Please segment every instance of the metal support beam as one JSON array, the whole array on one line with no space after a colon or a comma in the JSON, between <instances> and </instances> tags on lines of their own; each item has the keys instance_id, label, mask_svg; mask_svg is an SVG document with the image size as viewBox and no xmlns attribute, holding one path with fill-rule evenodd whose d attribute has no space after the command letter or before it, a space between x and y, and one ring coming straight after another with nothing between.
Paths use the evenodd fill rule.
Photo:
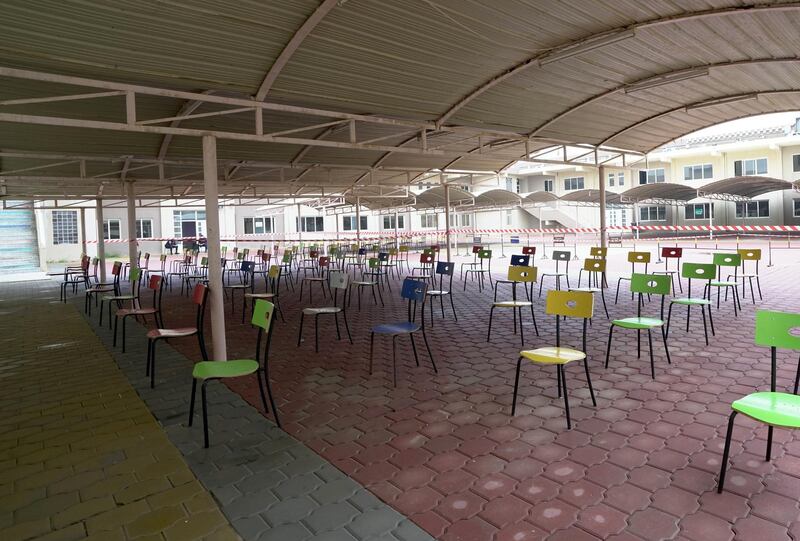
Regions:
<instances>
[{"instance_id":1,"label":"metal support beam","mask_svg":"<svg viewBox=\"0 0 800 541\"><path fill-rule=\"evenodd\" d=\"M134 186L134 182L126 182L125 187L126 191L127 225L128 251L129 261L131 270L136 263L137 259L137 251L138 249L136 235L136 203Z\"/></svg>"},{"instance_id":2,"label":"metal support beam","mask_svg":"<svg viewBox=\"0 0 800 541\"><path fill-rule=\"evenodd\" d=\"M451 257L451 253L450 212L450 195L449 184L445 184L444 187L445 209L445 223L446 253L447 261L450 262L452 261Z\"/></svg>"},{"instance_id":3,"label":"metal support beam","mask_svg":"<svg viewBox=\"0 0 800 541\"><path fill-rule=\"evenodd\" d=\"M87 234L85 214L85 208L81 206L80 211L80 219L81 241L81 247L83 255L87 255Z\"/></svg>"},{"instance_id":4,"label":"metal support beam","mask_svg":"<svg viewBox=\"0 0 800 541\"><path fill-rule=\"evenodd\" d=\"M361 207L360 202L360 197L356 197L356 235L357 243L360 247L361 232L360 221L361 212L360 211Z\"/></svg>"},{"instance_id":5,"label":"metal support beam","mask_svg":"<svg viewBox=\"0 0 800 541\"><path fill-rule=\"evenodd\" d=\"M208 135L202 138L205 201L206 217L206 230L208 257L209 294L211 318L211 325L213 344L213 359L217 361L227 361L227 355L223 292L222 286L223 282L221 258L219 214L218 201L218 174L216 141L215 137Z\"/></svg>"},{"instance_id":6,"label":"metal support beam","mask_svg":"<svg viewBox=\"0 0 800 541\"><path fill-rule=\"evenodd\" d=\"M598 167L599 183L599 192L600 232L600 246L605 248L607 244L607 234L606 211L606 185L604 180L605 178L605 167L601 165Z\"/></svg>"},{"instance_id":7,"label":"metal support beam","mask_svg":"<svg viewBox=\"0 0 800 541\"><path fill-rule=\"evenodd\" d=\"M103 208L102 199L98 198L96 201L96 221L97 237L98 241L97 246L97 256L99 260L99 264L98 264L100 273L99 275L101 283L106 283L106 269L104 245L105 244L104 237L104 229L103 225L104 221L103 214Z\"/></svg>"}]
</instances>

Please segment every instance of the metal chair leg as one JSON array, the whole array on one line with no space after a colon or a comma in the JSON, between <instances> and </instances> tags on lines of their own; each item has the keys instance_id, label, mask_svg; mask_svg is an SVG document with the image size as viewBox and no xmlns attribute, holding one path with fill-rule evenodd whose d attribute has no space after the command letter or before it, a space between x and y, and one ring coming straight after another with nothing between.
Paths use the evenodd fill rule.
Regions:
<instances>
[{"instance_id":1,"label":"metal chair leg","mask_svg":"<svg viewBox=\"0 0 800 541\"><path fill-rule=\"evenodd\" d=\"M374 333L370 333L370 343L369 364L369 374L371 375L373 372L373 363L374 341Z\"/></svg>"},{"instance_id":2,"label":"metal chair leg","mask_svg":"<svg viewBox=\"0 0 800 541\"><path fill-rule=\"evenodd\" d=\"M653 346L651 330L647 328L647 334L649 345L649 350L651 369L651 375L653 379L655 379L654 358L653 350Z\"/></svg>"},{"instance_id":3,"label":"metal chair leg","mask_svg":"<svg viewBox=\"0 0 800 541\"><path fill-rule=\"evenodd\" d=\"M590 391L590 395L592 399L593 404L596 408L597 404L592 384L588 364L588 357L584 357L584 367L588 386Z\"/></svg>"},{"instance_id":4,"label":"metal chair leg","mask_svg":"<svg viewBox=\"0 0 800 541\"><path fill-rule=\"evenodd\" d=\"M189 416L188 425L191 427L193 423L193 419L195 403L197 380L193 378L191 395Z\"/></svg>"},{"instance_id":5,"label":"metal chair leg","mask_svg":"<svg viewBox=\"0 0 800 541\"><path fill-rule=\"evenodd\" d=\"M299 325L297 344L297 347L299 347L301 343L302 339L302 335L304 319L304 315L301 311L300 327Z\"/></svg>"},{"instance_id":6,"label":"metal chair leg","mask_svg":"<svg viewBox=\"0 0 800 541\"><path fill-rule=\"evenodd\" d=\"M558 365L558 368L561 374L561 380L563 387L563 392L565 407L567 424L567 428L571 430L571 417L569 405L568 395L568 391L566 383L566 373L564 365Z\"/></svg>"},{"instance_id":7,"label":"metal chair leg","mask_svg":"<svg viewBox=\"0 0 800 541\"><path fill-rule=\"evenodd\" d=\"M738 412L734 410L729 417L729 419L726 436L720 473L719 477L717 490L718 494L721 494L723 490L729 456L730 447L735 418Z\"/></svg>"},{"instance_id":8,"label":"metal chair leg","mask_svg":"<svg viewBox=\"0 0 800 541\"><path fill-rule=\"evenodd\" d=\"M490 340L492 324L494 307L493 305L490 309L490 315L488 327L487 338L487 342L491 341Z\"/></svg>"},{"instance_id":9,"label":"metal chair leg","mask_svg":"<svg viewBox=\"0 0 800 541\"><path fill-rule=\"evenodd\" d=\"M614 327L613 323L610 327L607 346L607 351L605 364L605 368L607 369L609 364L610 352L611 348L612 338Z\"/></svg>"},{"instance_id":10,"label":"metal chair leg","mask_svg":"<svg viewBox=\"0 0 800 541\"><path fill-rule=\"evenodd\" d=\"M521 367L521 363L523 359L521 355L518 359L517 364L512 402L512 411L511 413L513 417L515 415L516 403L518 392L519 383Z\"/></svg>"},{"instance_id":11,"label":"metal chair leg","mask_svg":"<svg viewBox=\"0 0 800 541\"><path fill-rule=\"evenodd\" d=\"M201 391L202 413L203 418L204 440L204 447L208 449L209 445L208 422L207 407L206 386L209 380L204 380L201 386Z\"/></svg>"}]
</instances>

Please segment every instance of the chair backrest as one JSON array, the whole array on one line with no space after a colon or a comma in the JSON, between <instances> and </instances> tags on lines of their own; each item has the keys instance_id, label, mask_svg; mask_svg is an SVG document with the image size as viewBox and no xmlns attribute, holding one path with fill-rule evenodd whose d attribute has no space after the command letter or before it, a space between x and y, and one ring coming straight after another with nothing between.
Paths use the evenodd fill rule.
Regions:
<instances>
[{"instance_id":1,"label":"chair backrest","mask_svg":"<svg viewBox=\"0 0 800 541\"><path fill-rule=\"evenodd\" d=\"M756 312L755 331L755 342L757 345L794 350L800 350L800 314L766 310L760 310Z\"/></svg>"},{"instance_id":2,"label":"chair backrest","mask_svg":"<svg viewBox=\"0 0 800 541\"><path fill-rule=\"evenodd\" d=\"M552 259L558 261L569 261L571 257L571 252L569 251L553 251L552 255Z\"/></svg>"},{"instance_id":3,"label":"chair backrest","mask_svg":"<svg viewBox=\"0 0 800 541\"><path fill-rule=\"evenodd\" d=\"M479 259L491 259L492 257L492 250L486 249L481 249L478 254Z\"/></svg>"},{"instance_id":4,"label":"chair backrest","mask_svg":"<svg viewBox=\"0 0 800 541\"><path fill-rule=\"evenodd\" d=\"M741 263L741 255L737 253L736 254L726 253L713 253L713 264L719 267L738 267Z\"/></svg>"},{"instance_id":5,"label":"chair backrest","mask_svg":"<svg viewBox=\"0 0 800 541\"><path fill-rule=\"evenodd\" d=\"M432 255L434 254L434 250L433 249L429 247L430 248L424 248L422 253L425 254Z\"/></svg>"},{"instance_id":6,"label":"chair backrest","mask_svg":"<svg viewBox=\"0 0 800 541\"><path fill-rule=\"evenodd\" d=\"M248 261L242 261L240 269L242 273L249 274L253 272L255 266L254 262Z\"/></svg>"},{"instance_id":7,"label":"chair backrest","mask_svg":"<svg viewBox=\"0 0 800 541\"><path fill-rule=\"evenodd\" d=\"M389 250L388 252L390 256L395 256L398 254L398 250L395 248L389 248Z\"/></svg>"},{"instance_id":8,"label":"chair backrest","mask_svg":"<svg viewBox=\"0 0 800 541\"><path fill-rule=\"evenodd\" d=\"M538 271L537 267L531 266L515 266L513 265L508 267L508 280L516 282L533 282L537 281Z\"/></svg>"},{"instance_id":9,"label":"chair backrest","mask_svg":"<svg viewBox=\"0 0 800 541\"><path fill-rule=\"evenodd\" d=\"M651 262L651 256L650 252L644 252L632 251L628 253L627 258L628 262L633 264L638 263L646 264Z\"/></svg>"},{"instance_id":10,"label":"chair backrest","mask_svg":"<svg viewBox=\"0 0 800 541\"><path fill-rule=\"evenodd\" d=\"M162 263L166 262L167 258L167 254L161 254L160 256L160 260Z\"/></svg>"},{"instance_id":11,"label":"chair backrest","mask_svg":"<svg viewBox=\"0 0 800 541\"><path fill-rule=\"evenodd\" d=\"M547 294L546 301L545 313L549 315L588 319L593 317L594 294L590 292L584 291L549 290Z\"/></svg>"},{"instance_id":12,"label":"chair backrest","mask_svg":"<svg viewBox=\"0 0 800 541\"><path fill-rule=\"evenodd\" d=\"M429 264L433 262L434 256L432 252L430 253L424 252L420 254L420 263L425 264Z\"/></svg>"},{"instance_id":13,"label":"chair backrest","mask_svg":"<svg viewBox=\"0 0 800 541\"><path fill-rule=\"evenodd\" d=\"M329 287L334 289L338 289L345 290L348 286L348 282L349 274L343 271L331 271L329 277Z\"/></svg>"},{"instance_id":14,"label":"chair backrest","mask_svg":"<svg viewBox=\"0 0 800 541\"><path fill-rule=\"evenodd\" d=\"M266 263L270 261L271 259L271 254L264 252L262 252L261 257L262 262Z\"/></svg>"},{"instance_id":15,"label":"chair backrest","mask_svg":"<svg viewBox=\"0 0 800 541\"><path fill-rule=\"evenodd\" d=\"M415 302L423 302L425 298L427 286L425 282L421 280L417 280L410 278L406 278L403 283L403 286L401 292L401 297L404 299Z\"/></svg>"},{"instance_id":16,"label":"chair backrest","mask_svg":"<svg viewBox=\"0 0 800 541\"><path fill-rule=\"evenodd\" d=\"M366 255L367 251L367 249L365 248L359 248L357 253L358 253L359 256L363 256Z\"/></svg>"},{"instance_id":17,"label":"chair backrest","mask_svg":"<svg viewBox=\"0 0 800 541\"><path fill-rule=\"evenodd\" d=\"M330 258L327 256L320 256L318 262L318 266L322 268L327 267L329 266Z\"/></svg>"},{"instance_id":18,"label":"chair backrest","mask_svg":"<svg viewBox=\"0 0 800 541\"><path fill-rule=\"evenodd\" d=\"M251 320L251 324L266 331L268 331L270 327L275 308L272 302L262 299L256 299L252 317Z\"/></svg>"},{"instance_id":19,"label":"chair backrest","mask_svg":"<svg viewBox=\"0 0 800 541\"><path fill-rule=\"evenodd\" d=\"M591 247L590 250L590 256L596 258L606 258L607 256L607 251L608 251L607 247Z\"/></svg>"},{"instance_id":20,"label":"chair backrest","mask_svg":"<svg viewBox=\"0 0 800 541\"><path fill-rule=\"evenodd\" d=\"M282 258L282 263L287 264L291 263L292 259L292 253L289 251L284 251Z\"/></svg>"},{"instance_id":21,"label":"chair backrest","mask_svg":"<svg viewBox=\"0 0 800 541\"><path fill-rule=\"evenodd\" d=\"M199 306L204 305L207 297L208 288L205 284L197 283L194 288L192 298L193 303Z\"/></svg>"},{"instance_id":22,"label":"chair backrest","mask_svg":"<svg viewBox=\"0 0 800 541\"><path fill-rule=\"evenodd\" d=\"M740 256L742 260L757 261L761 260L761 253L762 253L761 249L740 249L736 251Z\"/></svg>"},{"instance_id":23,"label":"chair backrest","mask_svg":"<svg viewBox=\"0 0 800 541\"><path fill-rule=\"evenodd\" d=\"M405 245L401 245L399 248L399 251L402 252L409 252L409 247Z\"/></svg>"},{"instance_id":24,"label":"chair backrest","mask_svg":"<svg viewBox=\"0 0 800 541\"><path fill-rule=\"evenodd\" d=\"M712 263L684 263L681 272L681 276L685 278L692 279L711 280L715 278L716 272L716 266Z\"/></svg>"},{"instance_id":25,"label":"chair backrest","mask_svg":"<svg viewBox=\"0 0 800 541\"><path fill-rule=\"evenodd\" d=\"M368 265L369 269L378 268L380 264L380 260L377 258L369 258L368 261Z\"/></svg>"},{"instance_id":26,"label":"chair backrest","mask_svg":"<svg viewBox=\"0 0 800 541\"><path fill-rule=\"evenodd\" d=\"M319 256L318 251L314 250L310 250L309 253L309 258L313 259L317 259Z\"/></svg>"},{"instance_id":27,"label":"chair backrest","mask_svg":"<svg viewBox=\"0 0 800 541\"><path fill-rule=\"evenodd\" d=\"M389 253L387 252L380 252L379 251L378 256L379 261L384 262L388 262L389 260Z\"/></svg>"},{"instance_id":28,"label":"chair backrest","mask_svg":"<svg viewBox=\"0 0 800 541\"><path fill-rule=\"evenodd\" d=\"M208 258L209 257L205 256L201 258L201 267L207 267L208 265Z\"/></svg>"},{"instance_id":29,"label":"chair backrest","mask_svg":"<svg viewBox=\"0 0 800 541\"><path fill-rule=\"evenodd\" d=\"M112 272L111 270L112 275L117 276L119 276L121 272L122 267L122 263L119 261L115 261L112 267Z\"/></svg>"},{"instance_id":30,"label":"chair backrest","mask_svg":"<svg viewBox=\"0 0 800 541\"><path fill-rule=\"evenodd\" d=\"M583 270L591 272L599 272L603 273L606 271L607 263L606 259L596 258L591 258L591 257L584 260Z\"/></svg>"},{"instance_id":31,"label":"chair backrest","mask_svg":"<svg viewBox=\"0 0 800 541\"><path fill-rule=\"evenodd\" d=\"M161 281L161 276L159 275L155 274L150 276L148 284L148 289L153 290L157 290Z\"/></svg>"},{"instance_id":32,"label":"chair backrest","mask_svg":"<svg viewBox=\"0 0 800 541\"><path fill-rule=\"evenodd\" d=\"M482 249L483 251L483 246L479 245L473 245L472 248L472 253L475 254L479 254Z\"/></svg>"},{"instance_id":33,"label":"chair backrest","mask_svg":"<svg viewBox=\"0 0 800 541\"><path fill-rule=\"evenodd\" d=\"M631 278L631 283L630 288L631 292L643 294L668 295L671 289L671 276L664 274L646 274L634 273Z\"/></svg>"},{"instance_id":34,"label":"chair backrest","mask_svg":"<svg viewBox=\"0 0 800 541\"><path fill-rule=\"evenodd\" d=\"M129 278L130 282L135 283L133 282L138 282L141 276L141 270L138 266L134 266L130 269Z\"/></svg>"},{"instance_id":35,"label":"chair backrest","mask_svg":"<svg viewBox=\"0 0 800 541\"><path fill-rule=\"evenodd\" d=\"M682 257L682 252L683 248L675 247L663 247L661 250L661 257L664 258L678 258L678 259Z\"/></svg>"},{"instance_id":36,"label":"chair backrest","mask_svg":"<svg viewBox=\"0 0 800 541\"><path fill-rule=\"evenodd\" d=\"M522 254L531 256L535 255L536 251L536 247L534 246L526 246L522 247Z\"/></svg>"},{"instance_id":37,"label":"chair backrest","mask_svg":"<svg viewBox=\"0 0 800 541\"><path fill-rule=\"evenodd\" d=\"M515 266L528 266L530 263L530 255L511 255L510 265Z\"/></svg>"},{"instance_id":38,"label":"chair backrest","mask_svg":"<svg viewBox=\"0 0 800 541\"><path fill-rule=\"evenodd\" d=\"M275 279L279 277L280 273L280 267L277 265L271 265L269 269L268 275L270 279Z\"/></svg>"},{"instance_id":39,"label":"chair backrest","mask_svg":"<svg viewBox=\"0 0 800 541\"><path fill-rule=\"evenodd\" d=\"M442 275L448 275L452 276L454 271L455 264L453 262L449 262L439 261L436 265L435 273Z\"/></svg>"}]
</instances>

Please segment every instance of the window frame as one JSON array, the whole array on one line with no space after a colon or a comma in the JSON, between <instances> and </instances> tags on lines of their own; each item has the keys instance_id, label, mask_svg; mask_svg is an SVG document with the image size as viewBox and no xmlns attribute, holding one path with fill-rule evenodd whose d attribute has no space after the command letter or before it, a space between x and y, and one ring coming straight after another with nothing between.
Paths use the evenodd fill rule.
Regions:
<instances>
[{"instance_id":1,"label":"window frame","mask_svg":"<svg viewBox=\"0 0 800 541\"><path fill-rule=\"evenodd\" d=\"M395 215L384 215L382 220L383 230L394 230L395 228L394 224L395 220ZM397 229L404 229L404 215L398 214L397 217Z\"/></svg>"},{"instance_id":2,"label":"window frame","mask_svg":"<svg viewBox=\"0 0 800 541\"><path fill-rule=\"evenodd\" d=\"M796 198L794 199L793 200L793 217L800 217L800 198Z\"/></svg>"},{"instance_id":3,"label":"window frame","mask_svg":"<svg viewBox=\"0 0 800 541\"><path fill-rule=\"evenodd\" d=\"M701 180L708 180L713 178L713 163L697 163L699 164L683 165L684 181ZM700 176L695 176L696 168L699 168ZM708 176L706 176L707 170L708 167ZM689 174L687 177L687 171L688 170Z\"/></svg>"},{"instance_id":4,"label":"window frame","mask_svg":"<svg viewBox=\"0 0 800 541\"><path fill-rule=\"evenodd\" d=\"M51 229L53 245L78 245L80 240L79 236L77 211L73 210L53 210L51 216Z\"/></svg>"},{"instance_id":5,"label":"window frame","mask_svg":"<svg viewBox=\"0 0 800 541\"><path fill-rule=\"evenodd\" d=\"M555 179L544 179L544 191L550 193L554 192L554 185Z\"/></svg>"},{"instance_id":6,"label":"window frame","mask_svg":"<svg viewBox=\"0 0 800 541\"><path fill-rule=\"evenodd\" d=\"M137 239L150 239L154 238L153 229L153 220L150 218L136 218L136 235ZM149 235L145 236L144 233L145 233L144 222L149 222Z\"/></svg>"},{"instance_id":7,"label":"window frame","mask_svg":"<svg viewBox=\"0 0 800 541\"><path fill-rule=\"evenodd\" d=\"M737 160L734 161L734 176L752 176L767 175L769 170L769 161L767 157L758 157L756 158L749 158ZM746 166L747 162L754 162L754 173L747 173L747 168ZM758 165L759 161L763 161L765 165L763 172L759 172ZM736 171L738 163L739 172Z\"/></svg>"},{"instance_id":8,"label":"window frame","mask_svg":"<svg viewBox=\"0 0 800 541\"><path fill-rule=\"evenodd\" d=\"M117 218L108 218L103 220L103 232L104 240L121 240L122 237L121 232L121 220ZM111 222L116 222L117 226L117 236L112 238L111 233Z\"/></svg>"},{"instance_id":9,"label":"window frame","mask_svg":"<svg viewBox=\"0 0 800 541\"><path fill-rule=\"evenodd\" d=\"M770 218L770 202L767 198L760 200L756 200L737 202L735 204L735 217L738 219L744 219L753 218L757 219L762 218ZM766 213L762 215L762 207L765 207ZM754 208L754 211L750 210Z\"/></svg>"},{"instance_id":10,"label":"window frame","mask_svg":"<svg viewBox=\"0 0 800 541\"><path fill-rule=\"evenodd\" d=\"M581 176L577 176L575 177L566 177L563 179L564 183L564 191L573 191L585 189L585 177ZM576 187L569 187L573 185Z\"/></svg>"},{"instance_id":11,"label":"window frame","mask_svg":"<svg viewBox=\"0 0 800 541\"><path fill-rule=\"evenodd\" d=\"M792 157L792 168L793 172L800 172L800 154L793 154Z\"/></svg>"},{"instance_id":12,"label":"window frame","mask_svg":"<svg viewBox=\"0 0 800 541\"><path fill-rule=\"evenodd\" d=\"M666 214L666 205L647 205L639 207L639 222L666 222L667 219ZM647 212L647 218L643 218L643 211ZM655 212L655 218L653 218L653 212Z\"/></svg>"},{"instance_id":13,"label":"window frame","mask_svg":"<svg viewBox=\"0 0 800 541\"><path fill-rule=\"evenodd\" d=\"M420 214L420 227L425 229L429 229L438 228L438 214ZM428 225L429 221L433 221L433 225Z\"/></svg>"},{"instance_id":14,"label":"window frame","mask_svg":"<svg viewBox=\"0 0 800 541\"><path fill-rule=\"evenodd\" d=\"M324 216L296 216L296 228L298 232L324 232ZM308 227L309 223L313 223L315 227L311 228ZM313 220L313 222L309 222L309 220Z\"/></svg>"},{"instance_id":15,"label":"window frame","mask_svg":"<svg viewBox=\"0 0 800 541\"><path fill-rule=\"evenodd\" d=\"M608 176L608 186L610 187L614 187L615 185L616 178L616 174L614 173L609 173Z\"/></svg>"},{"instance_id":16,"label":"window frame","mask_svg":"<svg viewBox=\"0 0 800 541\"><path fill-rule=\"evenodd\" d=\"M689 203L684 205L684 219L687 221L708 220L714 218L714 203ZM704 217L696 217L694 210L697 206L702 206L708 209L707 214L704 210ZM687 211L690 207L692 208L691 217L687 216Z\"/></svg>"},{"instance_id":17,"label":"window frame","mask_svg":"<svg viewBox=\"0 0 800 541\"><path fill-rule=\"evenodd\" d=\"M624 186L625 184L625 173L623 172L618 172L617 175L617 186Z\"/></svg>"},{"instance_id":18,"label":"window frame","mask_svg":"<svg viewBox=\"0 0 800 541\"><path fill-rule=\"evenodd\" d=\"M639 185L662 183L666 182L666 169L663 167L655 167L657 168L639 169ZM651 173L654 180L651 183ZM641 182L644 178L645 182ZM658 173L660 170L661 174Z\"/></svg>"}]
</instances>

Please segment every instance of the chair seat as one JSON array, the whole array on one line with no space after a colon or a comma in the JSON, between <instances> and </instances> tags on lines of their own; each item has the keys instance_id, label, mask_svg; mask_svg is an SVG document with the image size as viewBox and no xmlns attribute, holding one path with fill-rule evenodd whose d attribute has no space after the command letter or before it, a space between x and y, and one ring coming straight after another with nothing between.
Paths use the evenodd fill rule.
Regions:
<instances>
[{"instance_id":1,"label":"chair seat","mask_svg":"<svg viewBox=\"0 0 800 541\"><path fill-rule=\"evenodd\" d=\"M323 277L306 277L305 276L304 281L323 282L327 279Z\"/></svg>"},{"instance_id":2,"label":"chair seat","mask_svg":"<svg viewBox=\"0 0 800 541\"><path fill-rule=\"evenodd\" d=\"M541 276L567 276L567 274L562 272L559 272L555 273L542 273Z\"/></svg>"},{"instance_id":3,"label":"chair seat","mask_svg":"<svg viewBox=\"0 0 800 541\"><path fill-rule=\"evenodd\" d=\"M208 379L238 377L248 375L254 373L258 370L259 366L258 362L251 360L233 360L229 361L202 361L195 364L193 370L193 377L197 379Z\"/></svg>"},{"instance_id":4,"label":"chair seat","mask_svg":"<svg viewBox=\"0 0 800 541\"><path fill-rule=\"evenodd\" d=\"M139 315L148 315L157 313L157 310L154 308L144 308L142 309L122 309L117 311L116 314L117 316L122 317L134 315L134 316Z\"/></svg>"},{"instance_id":5,"label":"chair seat","mask_svg":"<svg viewBox=\"0 0 800 541\"><path fill-rule=\"evenodd\" d=\"M115 288L111 287L93 287L86 290L86 294L93 293L104 293L113 292Z\"/></svg>"},{"instance_id":6,"label":"chair seat","mask_svg":"<svg viewBox=\"0 0 800 541\"><path fill-rule=\"evenodd\" d=\"M343 310L339 307L335 307L332 306L328 307L313 307L305 308L301 311L307 315L332 314L338 313Z\"/></svg>"},{"instance_id":7,"label":"chair seat","mask_svg":"<svg viewBox=\"0 0 800 541\"><path fill-rule=\"evenodd\" d=\"M426 292L428 295L435 296L439 296L448 295L450 292L446 290L430 290Z\"/></svg>"},{"instance_id":8,"label":"chair seat","mask_svg":"<svg viewBox=\"0 0 800 541\"><path fill-rule=\"evenodd\" d=\"M731 408L761 422L774 426L794 428L800 428L800 396L788 393L774 392L755 392L733 402Z\"/></svg>"},{"instance_id":9,"label":"chair seat","mask_svg":"<svg viewBox=\"0 0 800 541\"><path fill-rule=\"evenodd\" d=\"M633 317L631 318L626 318L612 321L612 324L621 327L631 329L646 329L663 326L664 322L661 319L645 317Z\"/></svg>"},{"instance_id":10,"label":"chair seat","mask_svg":"<svg viewBox=\"0 0 800 541\"><path fill-rule=\"evenodd\" d=\"M730 281L712 281L711 280L710 285L714 287L733 287L738 286L738 282Z\"/></svg>"},{"instance_id":11,"label":"chair seat","mask_svg":"<svg viewBox=\"0 0 800 541\"><path fill-rule=\"evenodd\" d=\"M533 303L529 301L516 301L510 300L512 301L502 301L494 302L492 306L503 308L512 308L527 307L532 306Z\"/></svg>"},{"instance_id":12,"label":"chair seat","mask_svg":"<svg viewBox=\"0 0 800 541\"><path fill-rule=\"evenodd\" d=\"M107 301L114 301L133 300L137 298L133 295L117 295L115 296L104 296L103 295L102 300Z\"/></svg>"},{"instance_id":13,"label":"chair seat","mask_svg":"<svg viewBox=\"0 0 800 541\"><path fill-rule=\"evenodd\" d=\"M479 273L487 272L488 274L489 270L487 269L465 269L464 273L469 272L481 272Z\"/></svg>"},{"instance_id":14,"label":"chair seat","mask_svg":"<svg viewBox=\"0 0 800 541\"><path fill-rule=\"evenodd\" d=\"M759 277L759 274L757 273L743 273L738 275L741 278L755 278Z\"/></svg>"},{"instance_id":15,"label":"chair seat","mask_svg":"<svg viewBox=\"0 0 800 541\"><path fill-rule=\"evenodd\" d=\"M270 299L275 297L275 293L245 293L244 297L248 298L259 299Z\"/></svg>"},{"instance_id":16,"label":"chair seat","mask_svg":"<svg viewBox=\"0 0 800 541\"><path fill-rule=\"evenodd\" d=\"M654 271L651 273L656 274L675 274L678 272L675 270L661 270L659 271Z\"/></svg>"},{"instance_id":17,"label":"chair seat","mask_svg":"<svg viewBox=\"0 0 800 541\"><path fill-rule=\"evenodd\" d=\"M378 334L390 334L394 335L403 334L407 334L415 332L421 328L420 324L413 322L399 322L395 323L391 323L378 325L372 328L372 332Z\"/></svg>"},{"instance_id":18,"label":"chair seat","mask_svg":"<svg viewBox=\"0 0 800 541\"><path fill-rule=\"evenodd\" d=\"M197 328L190 328L163 329L155 329L148 331L147 336L148 339L161 338L165 338L184 337L191 336L197 333Z\"/></svg>"},{"instance_id":19,"label":"chair seat","mask_svg":"<svg viewBox=\"0 0 800 541\"><path fill-rule=\"evenodd\" d=\"M710 305L711 301L701 298L677 298L671 300L671 303L683 305Z\"/></svg>"},{"instance_id":20,"label":"chair seat","mask_svg":"<svg viewBox=\"0 0 800 541\"><path fill-rule=\"evenodd\" d=\"M377 285L377 283L372 281L355 281L351 283L352 285L361 286L373 286Z\"/></svg>"},{"instance_id":21,"label":"chair seat","mask_svg":"<svg viewBox=\"0 0 800 541\"><path fill-rule=\"evenodd\" d=\"M601 292L601 288L584 287L586 288L571 288L567 291L588 292L592 293Z\"/></svg>"},{"instance_id":22,"label":"chair seat","mask_svg":"<svg viewBox=\"0 0 800 541\"><path fill-rule=\"evenodd\" d=\"M581 360L585 358L586 354L581 351L569 348L559 347L544 347L531 350L521 351L519 355L531 361L546 364L565 364L572 361Z\"/></svg>"},{"instance_id":23,"label":"chair seat","mask_svg":"<svg viewBox=\"0 0 800 541\"><path fill-rule=\"evenodd\" d=\"M247 284L234 284L232 285L224 285L223 287L226 289L249 289L251 285Z\"/></svg>"}]
</instances>

